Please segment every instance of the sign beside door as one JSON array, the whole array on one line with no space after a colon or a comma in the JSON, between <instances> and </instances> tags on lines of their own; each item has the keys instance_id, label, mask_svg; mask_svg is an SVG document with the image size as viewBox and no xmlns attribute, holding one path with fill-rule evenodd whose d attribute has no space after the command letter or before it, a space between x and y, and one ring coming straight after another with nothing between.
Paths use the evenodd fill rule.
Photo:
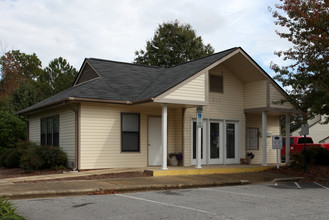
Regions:
<instances>
[{"instance_id":1,"label":"sign beside door","mask_svg":"<svg viewBox=\"0 0 329 220\"><path fill-rule=\"evenodd\" d=\"M197 111L197 128L203 128L203 109L202 107L198 107L196 111Z\"/></svg>"}]
</instances>

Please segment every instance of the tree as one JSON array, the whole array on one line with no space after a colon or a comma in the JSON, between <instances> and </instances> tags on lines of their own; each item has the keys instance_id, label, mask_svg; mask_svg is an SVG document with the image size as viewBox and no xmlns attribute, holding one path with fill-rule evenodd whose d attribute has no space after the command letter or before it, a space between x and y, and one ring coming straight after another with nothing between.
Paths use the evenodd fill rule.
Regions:
<instances>
[{"instance_id":1,"label":"tree","mask_svg":"<svg viewBox=\"0 0 329 220\"><path fill-rule=\"evenodd\" d=\"M76 69L71 66L66 60L60 57L50 62L48 67L43 70L41 67L41 62L35 54L30 55L22 53L18 50L8 52L0 58L0 67L1 71L0 80L0 152L7 148L12 147L20 140L25 139L26 123L16 116L15 113L57 93L71 86L77 73Z\"/></svg>"},{"instance_id":2,"label":"tree","mask_svg":"<svg viewBox=\"0 0 329 220\"><path fill-rule=\"evenodd\" d=\"M44 72L40 78L40 83L44 90L48 90L49 94L49 96L56 94L72 86L72 85L77 74L77 70L67 62L67 60L61 57L51 60L48 66L44 69Z\"/></svg>"},{"instance_id":3,"label":"tree","mask_svg":"<svg viewBox=\"0 0 329 220\"><path fill-rule=\"evenodd\" d=\"M304 117L305 122L307 117L311 117L317 114L326 115L326 122L329 123L329 70L328 66L329 60L329 3L325 0L279 0L283 3L276 5L276 8L285 12L281 14L277 11L273 11L273 17L276 18L275 24L285 28L286 32L276 31L279 36L286 39L292 43L292 47L287 50L275 52L276 55L283 58L284 61L289 61L287 65L281 67L276 64L271 64L271 68L278 74L275 78L282 82L283 86L290 86L288 92L290 96L290 101L294 102L296 106L300 106L303 111L307 112Z\"/></svg>"},{"instance_id":4,"label":"tree","mask_svg":"<svg viewBox=\"0 0 329 220\"><path fill-rule=\"evenodd\" d=\"M134 62L140 64L145 64L154 66L167 67L173 66L182 63L211 54L215 51L210 44L204 45L201 36L197 37L195 32L189 24L180 24L176 19L176 21L165 23L159 25L156 31L152 40L146 42L146 46L145 50L135 51L136 58L135 56Z\"/></svg>"},{"instance_id":5,"label":"tree","mask_svg":"<svg viewBox=\"0 0 329 220\"><path fill-rule=\"evenodd\" d=\"M26 139L26 126L25 122L24 122L17 117L15 115L13 112L2 110L0 110L0 154L3 149L7 149L15 146L15 145L19 140L23 140Z\"/></svg>"},{"instance_id":6,"label":"tree","mask_svg":"<svg viewBox=\"0 0 329 220\"><path fill-rule=\"evenodd\" d=\"M0 108L12 111L19 111L68 88L72 85L77 73L76 69L71 66L64 58L60 57L52 60L44 70L40 68L41 62L35 54L31 55L27 55L18 51L11 51L1 58L2 60L2 78L0 82L3 93L0 96Z\"/></svg>"},{"instance_id":7,"label":"tree","mask_svg":"<svg viewBox=\"0 0 329 220\"><path fill-rule=\"evenodd\" d=\"M34 104L43 100L43 99L47 98L46 94L43 93L37 81L31 80L27 80L26 82L21 85L15 90L10 98L10 104L11 110L15 111L16 112L24 109Z\"/></svg>"},{"instance_id":8,"label":"tree","mask_svg":"<svg viewBox=\"0 0 329 220\"><path fill-rule=\"evenodd\" d=\"M2 97L8 95L10 96L19 86L22 83L30 79L37 80L42 73L41 62L34 52L32 55L22 53L18 50L14 50L6 52L0 59L1 75L0 73L1 78L0 85L0 96Z\"/></svg>"}]
</instances>

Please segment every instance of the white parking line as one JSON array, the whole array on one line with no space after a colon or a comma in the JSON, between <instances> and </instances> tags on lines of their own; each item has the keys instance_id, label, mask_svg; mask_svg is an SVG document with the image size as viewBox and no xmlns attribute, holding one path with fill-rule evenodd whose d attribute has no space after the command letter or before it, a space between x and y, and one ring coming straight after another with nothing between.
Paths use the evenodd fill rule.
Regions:
<instances>
[{"instance_id":1,"label":"white parking line","mask_svg":"<svg viewBox=\"0 0 329 220\"><path fill-rule=\"evenodd\" d=\"M301 189L301 186L296 182L294 182L297 187L297 188Z\"/></svg>"},{"instance_id":2,"label":"white parking line","mask_svg":"<svg viewBox=\"0 0 329 220\"><path fill-rule=\"evenodd\" d=\"M173 204L166 203L152 200L145 199L137 197L129 196L121 194L115 194L116 196L128 198L132 199L139 200L147 202L154 203L167 206L181 208L181 209L185 209L194 211L208 214L215 216L216 216L216 213L210 212L203 210L193 208L182 206L177 205Z\"/></svg>"},{"instance_id":3,"label":"white parking line","mask_svg":"<svg viewBox=\"0 0 329 220\"><path fill-rule=\"evenodd\" d=\"M315 184L322 187L323 188L327 190L329 190L329 188L322 185L316 182L312 182Z\"/></svg>"}]
</instances>

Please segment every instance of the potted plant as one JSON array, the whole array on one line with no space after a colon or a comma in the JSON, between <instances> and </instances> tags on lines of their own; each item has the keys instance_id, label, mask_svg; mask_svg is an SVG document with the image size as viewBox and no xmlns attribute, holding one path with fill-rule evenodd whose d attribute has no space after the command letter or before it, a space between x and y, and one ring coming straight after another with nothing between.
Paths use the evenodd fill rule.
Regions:
<instances>
[{"instance_id":1,"label":"potted plant","mask_svg":"<svg viewBox=\"0 0 329 220\"><path fill-rule=\"evenodd\" d=\"M177 155L176 153L176 158L178 161L178 165L180 166L184 165L182 164L183 162L183 155L180 151Z\"/></svg>"},{"instance_id":2,"label":"potted plant","mask_svg":"<svg viewBox=\"0 0 329 220\"><path fill-rule=\"evenodd\" d=\"M252 152L247 152L246 157L246 158L248 162L248 164L250 164L252 159L254 158L255 154Z\"/></svg>"},{"instance_id":3,"label":"potted plant","mask_svg":"<svg viewBox=\"0 0 329 220\"><path fill-rule=\"evenodd\" d=\"M169 153L168 155L169 161L169 165L174 166L178 166L178 164L181 160L182 162L183 157L182 153Z\"/></svg>"}]
</instances>

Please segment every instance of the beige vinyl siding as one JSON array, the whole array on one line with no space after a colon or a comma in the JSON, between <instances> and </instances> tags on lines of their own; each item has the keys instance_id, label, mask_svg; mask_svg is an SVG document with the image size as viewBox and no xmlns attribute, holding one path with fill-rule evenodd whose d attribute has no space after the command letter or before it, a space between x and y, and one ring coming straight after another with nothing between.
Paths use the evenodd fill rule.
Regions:
<instances>
[{"instance_id":1,"label":"beige vinyl siding","mask_svg":"<svg viewBox=\"0 0 329 220\"><path fill-rule=\"evenodd\" d=\"M75 113L71 110L65 110L60 112L59 111L60 125L59 144L60 146L67 155L68 162L68 166L73 168L74 166L75 168Z\"/></svg>"},{"instance_id":2,"label":"beige vinyl siding","mask_svg":"<svg viewBox=\"0 0 329 220\"><path fill-rule=\"evenodd\" d=\"M161 116L161 107L152 107L116 105L81 103L81 133L80 138L81 160L80 169L118 168L131 167L144 167L148 165L147 157L148 147L148 117L153 116ZM121 113L129 113L140 113L140 152L121 152ZM178 152L181 148L181 138L180 133L181 121L176 119L180 113L180 110L168 108L168 152Z\"/></svg>"},{"instance_id":3,"label":"beige vinyl siding","mask_svg":"<svg viewBox=\"0 0 329 220\"><path fill-rule=\"evenodd\" d=\"M270 107L275 108L286 108L290 109L294 107L288 102L286 102L282 104L280 102L283 100L285 100L284 96L271 84L270 85Z\"/></svg>"},{"instance_id":4,"label":"beige vinyl siding","mask_svg":"<svg viewBox=\"0 0 329 220\"><path fill-rule=\"evenodd\" d=\"M173 109L169 109L168 116L168 153L176 152L177 153L182 152L182 140L181 136L182 130L182 116L181 109L177 108Z\"/></svg>"},{"instance_id":5,"label":"beige vinyl siding","mask_svg":"<svg viewBox=\"0 0 329 220\"><path fill-rule=\"evenodd\" d=\"M30 133L29 134L30 141L36 142L36 143L40 144L40 122L41 118L48 117L56 115L59 115L59 126L60 124L59 133L59 145L67 155L68 161L68 167L74 167L75 159L75 115L73 111L68 109L62 108L64 109L59 109L54 111L44 112L37 115L34 115L29 118Z\"/></svg>"},{"instance_id":6,"label":"beige vinyl siding","mask_svg":"<svg viewBox=\"0 0 329 220\"><path fill-rule=\"evenodd\" d=\"M205 91L205 74L203 74L182 86L177 89L164 97L163 98L163 99L170 100L178 100L199 101L203 102L206 100Z\"/></svg>"},{"instance_id":7,"label":"beige vinyl siding","mask_svg":"<svg viewBox=\"0 0 329 220\"><path fill-rule=\"evenodd\" d=\"M246 109L251 108L257 108L266 107L266 80L262 80L258 81L255 81L247 83L244 84L244 106Z\"/></svg>"},{"instance_id":8,"label":"beige vinyl siding","mask_svg":"<svg viewBox=\"0 0 329 220\"><path fill-rule=\"evenodd\" d=\"M267 118L267 132L271 134L272 135L267 137L267 163L276 163L276 150L272 150L272 137L270 136L276 135L280 135L280 123L279 116L274 116L268 115ZM262 115L260 114L247 114L246 119L246 127L257 128L259 129L260 133L261 134L262 128L262 119L261 121ZM263 156L262 155L263 150L262 152L263 147L262 142L262 135L260 135L259 136L259 150L248 150L248 152L252 152L255 154L255 158L251 161L253 165L254 164L261 164ZM246 151L243 152L241 156L245 156Z\"/></svg>"},{"instance_id":9,"label":"beige vinyl siding","mask_svg":"<svg viewBox=\"0 0 329 220\"><path fill-rule=\"evenodd\" d=\"M240 141L239 151L243 152L245 148L245 121L243 101L243 84L241 80L237 78L235 74L231 72L221 64L210 71L211 74L223 74L224 93L219 93L209 92L209 105L203 107L203 118L236 121L240 122L239 123L241 134L239 135ZM184 132L184 165L186 166L191 164L191 119L196 117L196 108L188 108L185 113L184 124L185 127Z\"/></svg>"},{"instance_id":10,"label":"beige vinyl siding","mask_svg":"<svg viewBox=\"0 0 329 220\"><path fill-rule=\"evenodd\" d=\"M34 116L29 118L29 140L38 144L40 144L40 117L36 116Z\"/></svg>"}]
</instances>

